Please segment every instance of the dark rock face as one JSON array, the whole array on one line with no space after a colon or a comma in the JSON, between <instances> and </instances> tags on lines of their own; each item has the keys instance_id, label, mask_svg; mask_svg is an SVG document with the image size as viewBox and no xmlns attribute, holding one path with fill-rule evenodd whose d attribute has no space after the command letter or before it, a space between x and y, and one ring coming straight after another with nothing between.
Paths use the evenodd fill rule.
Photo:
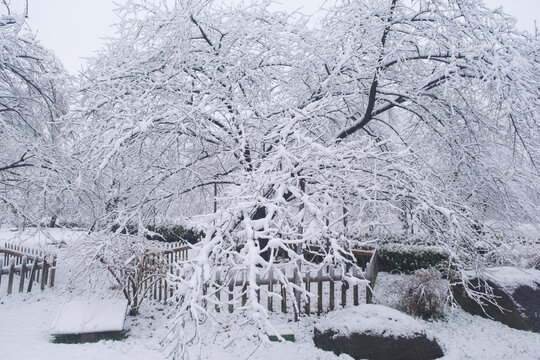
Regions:
<instances>
[{"instance_id":1,"label":"dark rock face","mask_svg":"<svg viewBox=\"0 0 540 360\"><path fill-rule=\"evenodd\" d=\"M526 321L531 330L535 332L540 332L540 285L535 288L525 286L521 286L515 289L513 294L513 298L515 302L519 305L521 309L521 313L526 316Z\"/></svg>"},{"instance_id":2,"label":"dark rock face","mask_svg":"<svg viewBox=\"0 0 540 360\"><path fill-rule=\"evenodd\" d=\"M479 304L467 296L466 292L462 285L457 285L452 287L452 292L456 301L463 309L469 313L498 321L512 328L520 330L527 330L536 332L540 332L540 286L533 287L525 286L521 286L515 289L513 293L509 293L495 283L488 280L487 283L491 287L496 298L497 304L505 310L502 310L493 304L485 304L483 309ZM481 280L474 278L471 283L475 290L483 291L483 286Z\"/></svg>"},{"instance_id":3,"label":"dark rock face","mask_svg":"<svg viewBox=\"0 0 540 360\"><path fill-rule=\"evenodd\" d=\"M344 353L349 355L355 359L384 360L429 360L438 358L444 355L438 343L434 340L428 339L425 334L415 334L411 337L395 337L382 334L362 333L353 333L348 336L339 335L335 332L331 330L322 332L315 328L314 335L314 342L317 347L328 351L332 351L337 355Z\"/></svg>"}]
</instances>

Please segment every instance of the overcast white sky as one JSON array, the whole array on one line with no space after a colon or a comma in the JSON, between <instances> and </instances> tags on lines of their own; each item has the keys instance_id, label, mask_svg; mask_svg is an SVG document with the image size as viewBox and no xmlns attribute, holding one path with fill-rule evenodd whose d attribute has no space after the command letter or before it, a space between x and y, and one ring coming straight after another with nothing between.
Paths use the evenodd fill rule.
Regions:
<instances>
[{"instance_id":1,"label":"overcast white sky","mask_svg":"<svg viewBox=\"0 0 540 360\"><path fill-rule=\"evenodd\" d=\"M112 0L29 0L29 22L32 29L44 46L54 51L57 56L71 73L75 74L84 63L84 58L92 56L101 47L104 37L113 35L113 30L110 25L116 22L116 17L113 11L115 7ZM518 28L534 32L534 19L540 19L540 0L483 0L491 8L502 6L504 11L518 19ZM290 10L295 10L301 8L304 13L309 14L314 13L325 0L282 0L283 7ZM11 0L12 6L17 7L24 3L24 0Z\"/></svg>"}]
</instances>

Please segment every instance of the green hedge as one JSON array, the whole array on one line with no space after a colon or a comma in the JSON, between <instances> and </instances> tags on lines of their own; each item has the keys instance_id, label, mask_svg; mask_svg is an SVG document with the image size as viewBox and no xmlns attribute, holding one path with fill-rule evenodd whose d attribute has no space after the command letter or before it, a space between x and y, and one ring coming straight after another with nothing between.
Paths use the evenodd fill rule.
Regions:
<instances>
[{"instance_id":1,"label":"green hedge","mask_svg":"<svg viewBox=\"0 0 540 360\"><path fill-rule=\"evenodd\" d=\"M205 235L202 231L184 227L179 225L173 226L149 226L148 230L160 234L160 236L147 236L148 239L153 240L168 242L173 242L177 241L184 240L192 244L199 242Z\"/></svg>"},{"instance_id":2,"label":"green hedge","mask_svg":"<svg viewBox=\"0 0 540 360\"><path fill-rule=\"evenodd\" d=\"M156 241L169 242L174 242L184 240L192 244L199 242L205 235L204 232L195 229L189 228L179 225L174 225L166 226L168 225L154 226L151 225L146 228L152 232L159 234L160 235L146 235L147 239ZM126 233L137 234L137 229L134 225L129 225L120 232L124 234ZM110 230L114 232L117 231L119 226L115 225Z\"/></svg>"},{"instance_id":3,"label":"green hedge","mask_svg":"<svg viewBox=\"0 0 540 360\"><path fill-rule=\"evenodd\" d=\"M397 248L389 249L381 248L383 249L379 249L379 270L388 272L395 271L399 271L406 274L411 274L420 269L426 269L432 267L437 267L448 260L448 256L437 249L395 249Z\"/></svg>"}]
</instances>

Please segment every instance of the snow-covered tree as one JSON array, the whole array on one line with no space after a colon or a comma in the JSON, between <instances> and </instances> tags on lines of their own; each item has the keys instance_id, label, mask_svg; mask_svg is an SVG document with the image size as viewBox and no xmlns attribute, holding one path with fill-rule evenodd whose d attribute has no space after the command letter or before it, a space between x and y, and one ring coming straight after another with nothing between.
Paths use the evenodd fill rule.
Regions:
<instances>
[{"instance_id":1,"label":"snow-covered tree","mask_svg":"<svg viewBox=\"0 0 540 360\"><path fill-rule=\"evenodd\" d=\"M62 196L50 188L58 184L58 172L62 162L59 152L62 146L61 132L63 127L61 118L67 111L68 80L65 72L52 53L39 44L26 27L25 16L11 13L9 8L4 1L0 21L0 205L6 214L13 213L19 218L35 223L46 217L50 219L56 217L62 206Z\"/></svg>"},{"instance_id":2,"label":"snow-covered tree","mask_svg":"<svg viewBox=\"0 0 540 360\"><path fill-rule=\"evenodd\" d=\"M184 339L199 335L196 324L207 315L202 305L218 301L205 290L234 279L245 282L246 308L255 320L265 322L266 310L258 304L256 278L272 272L298 300L300 295L298 284L291 283L276 265L278 251L286 252L295 275L327 265L342 267L345 272L354 267L350 250L362 244L349 235L377 228L395 232L404 227L444 247L458 273L471 268L481 269L482 259L476 250L480 227L488 219L507 220L510 215L537 222L538 208L531 199L538 199L538 177L539 39L515 30L512 20L498 11L487 10L478 0L402 0L344 1L330 10L318 28L307 27L305 20L267 10L267 3L219 9L214 3L187 1L173 2L130 1L121 11L118 39L110 42L84 75L80 116L85 135L78 144L88 188L94 192L97 229L123 228L135 225L143 235L152 218L197 215L207 237L193 247L191 260L181 263L176 281L181 302L171 344L173 353L182 353ZM303 249L318 247L323 262L315 263L303 255ZM214 188L218 190L216 213L212 205ZM217 283L216 273L229 275Z\"/></svg>"}]
</instances>

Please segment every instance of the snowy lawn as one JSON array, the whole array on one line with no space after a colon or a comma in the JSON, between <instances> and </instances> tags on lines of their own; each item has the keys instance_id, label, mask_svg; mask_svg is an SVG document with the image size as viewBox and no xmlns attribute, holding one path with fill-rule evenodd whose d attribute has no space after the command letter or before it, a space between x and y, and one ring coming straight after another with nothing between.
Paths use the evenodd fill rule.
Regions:
<instances>
[{"instance_id":1,"label":"snowy lawn","mask_svg":"<svg viewBox=\"0 0 540 360\"><path fill-rule=\"evenodd\" d=\"M59 266L56 289L7 296L0 288L0 358L15 359L74 360L106 359L117 360L158 360L166 358L160 343L168 331L169 308L162 305L148 302L143 303L140 315L126 319L127 339L120 341L104 340L96 343L78 344L53 344L49 333L55 317L65 300L81 297L80 289L85 287L80 283L76 292L70 292L64 288L67 282L66 262L62 259L66 252L64 248L59 251ZM239 311L231 315L222 311L216 319L224 324L224 328L214 328L209 322L203 326L207 335L203 340L203 359L276 359L280 360L295 359L351 359L346 355L336 356L332 353L315 348L312 340L314 324L319 320L316 316L303 317L299 323L290 322L291 315L273 314L271 319L278 329L294 333L296 342L269 342L266 337L259 336L256 328L246 320L246 316ZM468 314L459 309L447 311L445 320L430 322L419 321L426 324L428 335L435 337L443 349L445 360L478 359L502 359L538 360L540 352L540 334L516 330L496 322ZM375 290L375 301L390 306L396 304L399 287L405 276L380 273ZM73 241L78 236L62 233L59 238ZM96 293L81 295L96 298ZM27 242L37 242L31 239Z\"/></svg>"},{"instance_id":2,"label":"snowy lawn","mask_svg":"<svg viewBox=\"0 0 540 360\"><path fill-rule=\"evenodd\" d=\"M151 327L147 329L146 338L135 332L127 339L123 341L101 341L97 343L77 344L55 344L51 342L53 338L49 334L49 330L58 311L63 303L64 299L60 297L57 290L45 290L47 291L28 294L16 294L6 297L3 293L0 299L0 352L5 359L35 359L60 360L88 360L99 359L130 360L163 359L158 342L151 334Z\"/></svg>"},{"instance_id":3,"label":"snowy lawn","mask_svg":"<svg viewBox=\"0 0 540 360\"><path fill-rule=\"evenodd\" d=\"M53 360L74 359L82 360L99 359L140 359L157 360L166 358L161 349L160 342L167 332L167 318L166 310L163 306L147 303L138 317L128 317L126 324L128 338L123 341L104 341L88 344L52 344L49 332L53 320L64 299L60 291L56 289L30 294L16 294L8 297L4 295L0 300L0 347L3 357L25 359L36 358ZM436 338L445 353L445 360L472 359L505 359L538 360L540 352L540 334L516 330L496 322L467 314L457 309L447 315L444 321L426 322L428 333ZM239 314L222 314L219 320L228 322L229 329L214 334L208 325L209 336L203 340L204 359L316 359L338 359L336 355L315 348L312 341L313 327L317 317L304 318L298 323L291 323L283 316L273 316L277 327L290 330L295 334L296 342L275 343L261 340L253 326L243 323L245 318ZM345 355L341 355L339 359L351 359ZM380 280L380 284L385 280L383 275Z\"/></svg>"},{"instance_id":4,"label":"snowy lawn","mask_svg":"<svg viewBox=\"0 0 540 360\"><path fill-rule=\"evenodd\" d=\"M57 247L61 247L79 240L85 233L84 231L80 231L60 228L48 228L44 229L32 228L27 228L23 231L3 227L5 228L0 228L0 246L2 246L6 243L16 244L28 247L40 248L45 250L56 249Z\"/></svg>"}]
</instances>

